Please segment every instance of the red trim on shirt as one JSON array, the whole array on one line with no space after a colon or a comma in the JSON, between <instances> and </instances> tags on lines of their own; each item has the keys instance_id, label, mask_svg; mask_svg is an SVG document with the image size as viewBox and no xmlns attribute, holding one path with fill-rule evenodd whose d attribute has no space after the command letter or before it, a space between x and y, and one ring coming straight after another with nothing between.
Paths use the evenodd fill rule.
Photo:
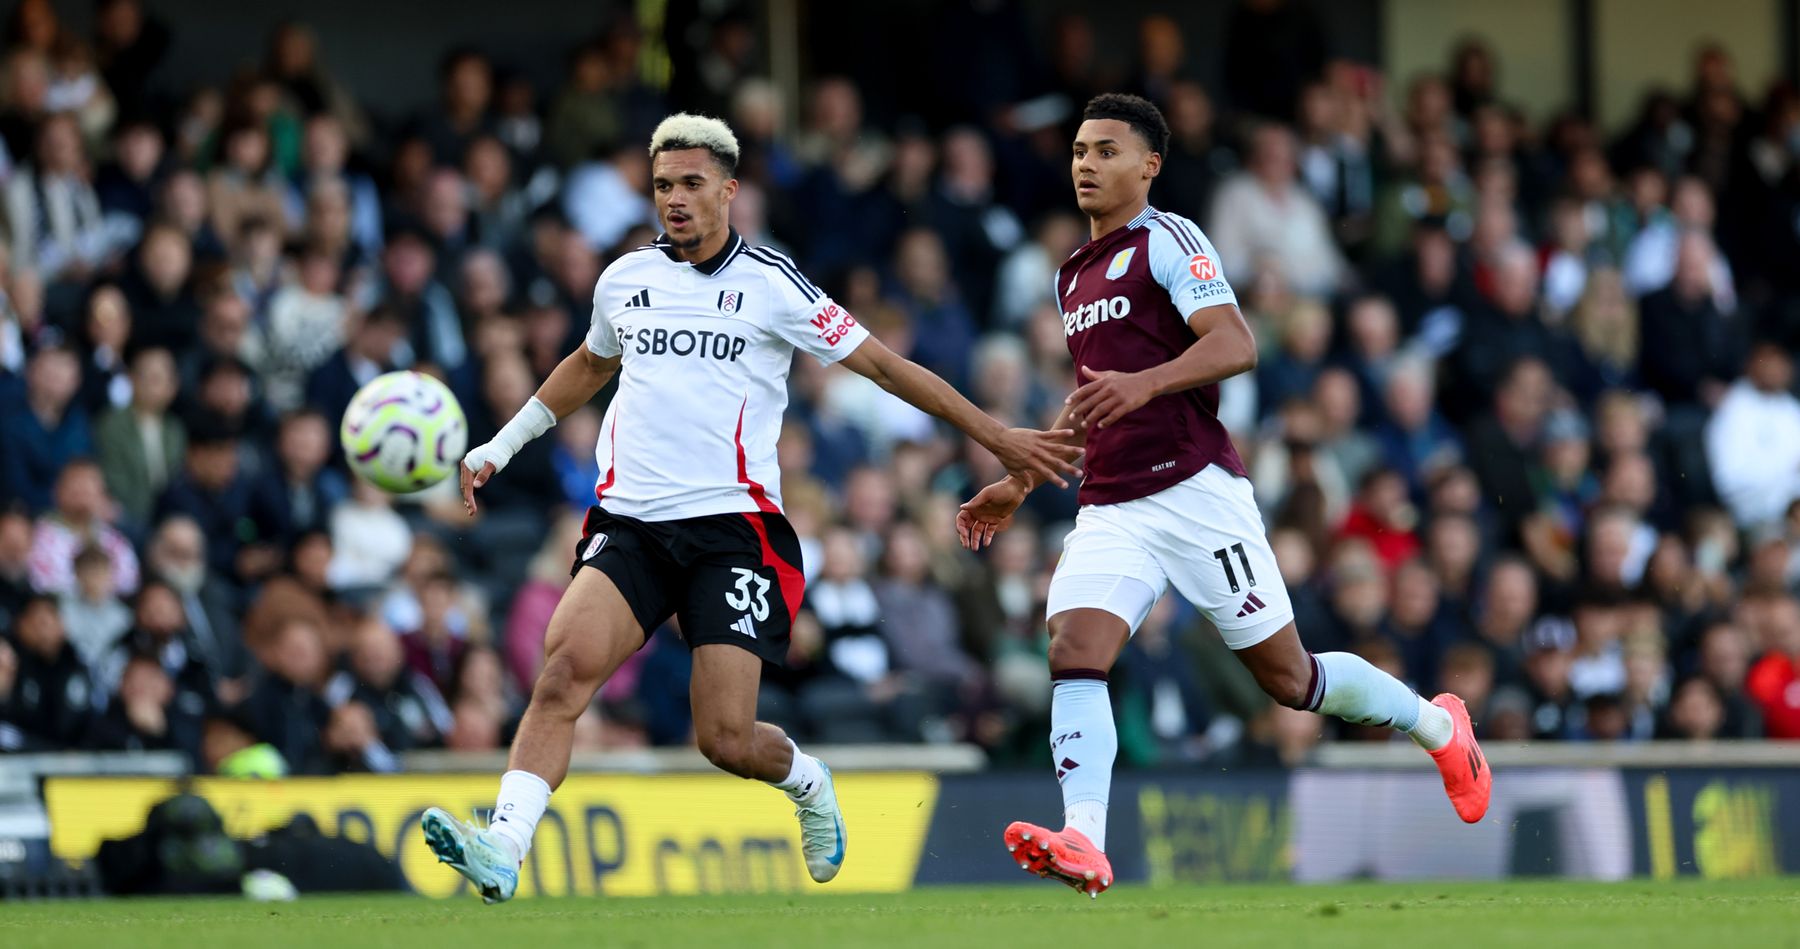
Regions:
<instances>
[{"instance_id":1,"label":"red trim on shirt","mask_svg":"<svg viewBox=\"0 0 1800 949\"><path fill-rule=\"evenodd\" d=\"M734 440L737 452L738 474L738 481L745 485L752 499L760 511L767 513L781 513L779 507L769 500L764 486L749 478L746 451L741 439L744 413L747 402L747 396L740 408ZM769 550L765 533L764 538L765 551Z\"/></svg>"},{"instance_id":2,"label":"red trim on shirt","mask_svg":"<svg viewBox=\"0 0 1800 949\"><path fill-rule=\"evenodd\" d=\"M617 467L616 444L617 417L615 413L610 432L610 439L611 453L609 467L605 479L597 484L595 490L597 504L603 500L604 492L612 487L615 483Z\"/></svg>"}]
</instances>

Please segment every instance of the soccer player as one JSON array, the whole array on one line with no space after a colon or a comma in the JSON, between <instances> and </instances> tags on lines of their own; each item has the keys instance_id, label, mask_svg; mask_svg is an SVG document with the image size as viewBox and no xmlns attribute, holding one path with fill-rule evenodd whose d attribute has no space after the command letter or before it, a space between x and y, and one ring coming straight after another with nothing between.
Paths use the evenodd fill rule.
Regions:
<instances>
[{"instance_id":1,"label":"soccer player","mask_svg":"<svg viewBox=\"0 0 1800 949\"><path fill-rule=\"evenodd\" d=\"M601 473L572 568L573 578L547 628L545 662L514 741L491 822L479 829L433 807L422 816L422 830L437 856L471 881L489 904L510 899L536 826L569 765L573 727L602 684L672 614L692 655L691 704L699 748L719 769L776 786L796 804L805 863L816 882L831 881L845 856L845 829L828 768L755 715L762 662L782 662L804 587L798 539L781 512L777 445L794 351L849 367L926 412L948 421L995 454L1008 471L1033 482L1076 473L1072 433L1009 429L983 413L937 376L890 351L777 251L748 245L727 222L740 149L731 130L717 119L681 114L663 120L650 141L654 196L664 235L612 262L597 282L588 336L492 440L466 453L461 480L467 510L476 512L475 491L500 474L519 449L591 399L617 373L620 381L595 450Z\"/></svg>"},{"instance_id":2,"label":"soccer player","mask_svg":"<svg viewBox=\"0 0 1800 949\"><path fill-rule=\"evenodd\" d=\"M1091 240L1060 266L1054 286L1081 384L1069 398L1054 429L1074 428L1087 453L1078 516L1052 580L1047 605L1053 690L1050 745L1065 804L1063 831L1017 822L1004 831L1004 842L1022 868L1096 896L1112 883L1105 851L1105 818L1117 741L1108 694L1108 670L1169 583L1205 613L1266 692L1283 705L1404 731L1435 759L1455 810L1464 821L1477 822L1486 811L1491 780L1461 699L1446 693L1428 703L1402 683L1350 652L1311 654L1301 645L1290 604L1242 463L1217 416L1219 382L1255 367L1256 347L1211 243L1189 220L1148 206L1147 197L1168 145L1170 131L1157 108L1139 96L1101 95L1087 104L1073 147L1071 168L1077 203L1090 219ZM961 507L958 535L973 550L1003 529L1036 482L1012 473Z\"/></svg>"}]
</instances>

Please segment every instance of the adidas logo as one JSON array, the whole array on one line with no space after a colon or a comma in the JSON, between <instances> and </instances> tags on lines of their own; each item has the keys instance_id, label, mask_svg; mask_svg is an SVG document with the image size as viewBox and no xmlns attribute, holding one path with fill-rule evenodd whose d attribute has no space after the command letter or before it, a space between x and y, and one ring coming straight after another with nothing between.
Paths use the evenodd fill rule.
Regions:
<instances>
[{"instance_id":1,"label":"adidas logo","mask_svg":"<svg viewBox=\"0 0 1800 949\"><path fill-rule=\"evenodd\" d=\"M1252 592L1247 598L1236 615L1237 617L1242 618L1266 608L1266 604L1262 601Z\"/></svg>"},{"instance_id":2,"label":"adidas logo","mask_svg":"<svg viewBox=\"0 0 1800 949\"><path fill-rule=\"evenodd\" d=\"M730 627L735 631L740 633L751 639L758 639L751 614L745 614Z\"/></svg>"},{"instance_id":3,"label":"adidas logo","mask_svg":"<svg viewBox=\"0 0 1800 949\"><path fill-rule=\"evenodd\" d=\"M648 288L642 290L627 301L624 305L627 308L647 308L651 306L650 298Z\"/></svg>"},{"instance_id":4,"label":"adidas logo","mask_svg":"<svg viewBox=\"0 0 1800 949\"><path fill-rule=\"evenodd\" d=\"M1071 758L1065 757L1058 765L1056 773L1057 779L1060 781L1070 772L1081 766Z\"/></svg>"}]
</instances>

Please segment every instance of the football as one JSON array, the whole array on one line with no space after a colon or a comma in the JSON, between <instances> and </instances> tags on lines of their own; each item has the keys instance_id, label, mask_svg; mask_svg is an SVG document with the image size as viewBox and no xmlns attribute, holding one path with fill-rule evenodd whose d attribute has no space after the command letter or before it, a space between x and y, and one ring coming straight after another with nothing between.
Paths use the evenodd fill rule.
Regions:
<instances>
[{"instance_id":1,"label":"football","mask_svg":"<svg viewBox=\"0 0 1800 949\"><path fill-rule=\"evenodd\" d=\"M340 426L340 439L349 467L362 479L388 492L403 494L426 489L451 475L464 453L468 436L465 414L451 391L438 379L409 370L382 374L359 389L346 410Z\"/></svg>"}]
</instances>

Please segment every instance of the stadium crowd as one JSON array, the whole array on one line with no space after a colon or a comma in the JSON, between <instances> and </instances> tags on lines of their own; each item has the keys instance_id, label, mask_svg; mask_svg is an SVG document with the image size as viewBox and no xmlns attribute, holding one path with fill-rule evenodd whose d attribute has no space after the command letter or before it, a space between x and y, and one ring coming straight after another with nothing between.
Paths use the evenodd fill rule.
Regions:
<instances>
[{"instance_id":1,"label":"stadium crowd","mask_svg":"<svg viewBox=\"0 0 1800 949\"><path fill-rule=\"evenodd\" d=\"M72 34L46 0L20 0L5 24L0 110L5 237L0 293L0 750L174 748L206 770L393 770L410 748L502 749L522 708L593 491L601 404L581 410L524 450L466 518L452 484L397 499L357 483L343 469L334 433L353 391L382 371L410 366L450 382L480 443L583 337L595 278L616 254L655 236L644 144L655 121L679 108L723 115L745 146L732 222L748 240L781 248L891 346L952 380L998 418L1044 426L1074 383L1050 275L1087 236L1068 191L1067 142L1081 104L1098 91L1137 91L1161 105L1175 134L1152 200L1205 226L1259 338L1260 367L1227 383L1221 413L1248 463L1309 647L1353 650L1425 691L1456 690L1487 738L1585 741L1800 736L1800 420L1792 357L1800 331L1800 96L1789 86L1744 90L1724 50L1700 50L1689 89L1649 95L1639 120L1612 138L1574 112L1535 124L1502 97L1503 64L1477 39L1457 46L1442 72L1396 78L1334 56L1305 2L1243 2L1231 14L1222 84L1197 83L1174 20L1145 18L1136 50L1096 51L1091 23L1070 15L1018 53L1017 100L870 116L855 76L815 75L794 103L759 75L755 24L739 12L653 37L626 16L570 52L563 85L540 89L472 47L444 55L438 102L411 116L371 116L322 63L320 37L298 22L274 30L261 64L188 90L158 83L170 37L151 0L99 0L92 36ZM1040 490L989 552L958 549L955 506L1001 473L990 456L851 373L800 359L781 447L787 512L804 543L808 593L787 667L766 669L762 714L811 741L975 741L1003 762L1039 758L1049 703L1043 594L1075 509L1074 491ZM1130 644L1113 683L1125 763L1295 763L1319 741L1387 737L1270 705L1189 606L1167 599ZM577 733L579 750L688 743L687 655L666 628L607 685ZM666 87L644 80L653 50L673 67Z\"/></svg>"}]
</instances>

